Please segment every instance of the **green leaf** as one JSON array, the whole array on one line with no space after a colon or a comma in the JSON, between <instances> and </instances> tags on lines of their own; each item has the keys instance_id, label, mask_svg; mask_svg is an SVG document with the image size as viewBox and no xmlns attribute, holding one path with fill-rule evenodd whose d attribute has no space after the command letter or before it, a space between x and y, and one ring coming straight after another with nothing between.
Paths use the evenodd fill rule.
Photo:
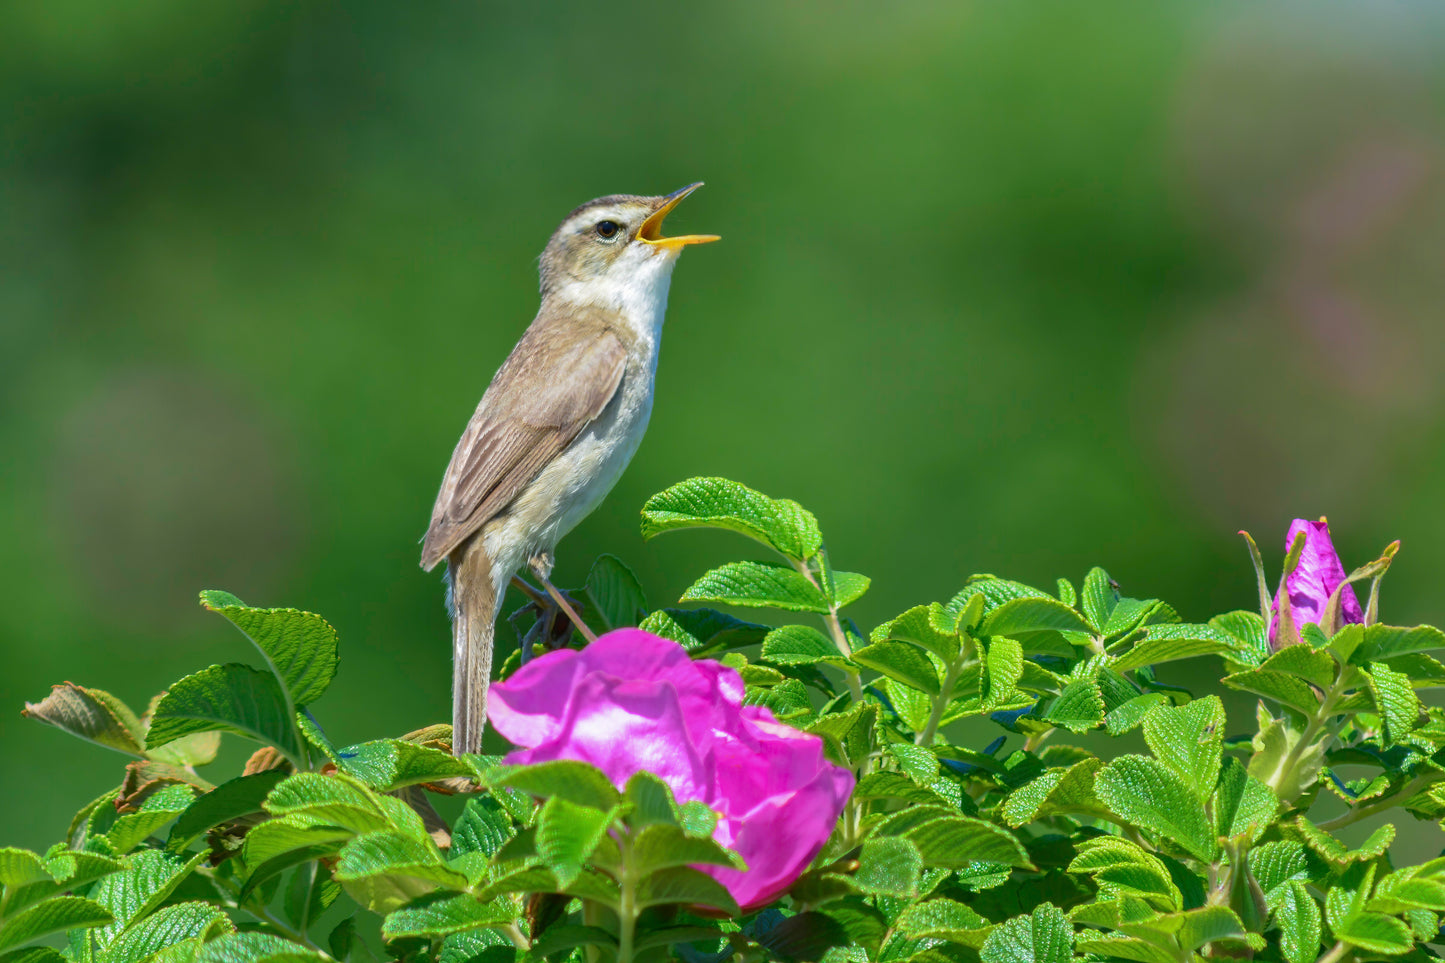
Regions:
<instances>
[{"instance_id":1,"label":"green leaf","mask_svg":"<svg viewBox=\"0 0 1445 963\"><path fill-rule=\"evenodd\" d=\"M865 841L860 852L858 869L852 881L862 892L876 895L912 898L918 894L919 882L923 866L923 858L917 845L909 839L897 836L874 836Z\"/></svg>"},{"instance_id":2,"label":"green leaf","mask_svg":"<svg viewBox=\"0 0 1445 963\"><path fill-rule=\"evenodd\" d=\"M649 498L642 511L642 535L646 540L664 532L695 527L718 528L737 532L773 548L788 558L805 561L817 554L822 545L822 537L815 517L794 501L771 498L730 480L713 477L687 479Z\"/></svg>"},{"instance_id":3,"label":"green leaf","mask_svg":"<svg viewBox=\"0 0 1445 963\"><path fill-rule=\"evenodd\" d=\"M1254 693L1291 707L1307 715L1312 715L1319 709L1319 701L1308 683L1291 674L1263 669L1255 669L1226 676L1223 681L1232 688Z\"/></svg>"},{"instance_id":4,"label":"green leaf","mask_svg":"<svg viewBox=\"0 0 1445 963\"><path fill-rule=\"evenodd\" d=\"M987 646L984 662L984 688L981 708L991 710L1012 704L1018 694L1017 686L1024 673L1024 660L1022 648L1017 641L1004 637L994 637Z\"/></svg>"},{"instance_id":5,"label":"green leaf","mask_svg":"<svg viewBox=\"0 0 1445 963\"><path fill-rule=\"evenodd\" d=\"M614 555L602 554L593 563L586 580L585 595L591 606L602 618L605 628L609 630L636 625L639 619L647 613L646 598L638 578L630 568Z\"/></svg>"},{"instance_id":6,"label":"green leaf","mask_svg":"<svg viewBox=\"0 0 1445 963\"><path fill-rule=\"evenodd\" d=\"M148 849L131 856L125 869L102 878L87 895L114 917L114 922L92 935L103 947L133 921L144 918L165 902L175 890L205 858L205 854L198 854L188 861L171 854Z\"/></svg>"},{"instance_id":7,"label":"green leaf","mask_svg":"<svg viewBox=\"0 0 1445 963\"><path fill-rule=\"evenodd\" d=\"M617 939L601 927L572 924L560 923L551 926L542 932L529 949L529 957L537 959L544 958L569 950L584 946L603 946L615 953L617 945ZM634 950L640 950L640 947L634 944Z\"/></svg>"},{"instance_id":8,"label":"green leaf","mask_svg":"<svg viewBox=\"0 0 1445 963\"><path fill-rule=\"evenodd\" d=\"M539 798L560 797L573 804L608 813L620 804L621 796L602 772L594 767L582 762L563 760L501 770L493 778L494 784L507 786Z\"/></svg>"},{"instance_id":9,"label":"green leaf","mask_svg":"<svg viewBox=\"0 0 1445 963\"><path fill-rule=\"evenodd\" d=\"M92 689L67 682L53 687L51 693L39 703L26 703L21 715L55 727L83 739L126 754L143 757L144 753L141 743L144 737L144 728L133 712L118 699L104 690Z\"/></svg>"},{"instance_id":10,"label":"green leaf","mask_svg":"<svg viewBox=\"0 0 1445 963\"><path fill-rule=\"evenodd\" d=\"M489 795L475 795L468 798L464 809L452 828L450 854L452 858L474 853L479 853L489 858L495 856L514 834L512 819L504 807Z\"/></svg>"},{"instance_id":11,"label":"green leaf","mask_svg":"<svg viewBox=\"0 0 1445 963\"><path fill-rule=\"evenodd\" d=\"M808 665L823 663L846 668L850 662L840 652L832 639L813 627L800 625L787 625L773 630L764 638L761 653L762 659L777 665Z\"/></svg>"},{"instance_id":12,"label":"green leaf","mask_svg":"<svg viewBox=\"0 0 1445 963\"><path fill-rule=\"evenodd\" d=\"M1098 681L1090 676L1071 680L1057 698L1035 710L1045 721L1077 733L1090 730L1102 723L1105 715L1105 705Z\"/></svg>"},{"instance_id":13,"label":"green leaf","mask_svg":"<svg viewBox=\"0 0 1445 963\"><path fill-rule=\"evenodd\" d=\"M114 917L105 907L90 899L72 896L61 896L40 903L8 918L0 927L0 950L7 950L57 932L93 928L111 923Z\"/></svg>"},{"instance_id":14,"label":"green leaf","mask_svg":"<svg viewBox=\"0 0 1445 963\"><path fill-rule=\"evenodd\" d=\"M47 947L31 947L4 952L0 952L0 963L71 963L68 959L57 950Z\"/></svg>"},{"instance_id":15,"label":"green leaf","mask_svg":"<svg viewBox=\"0 0 1445 963\"><path fill-rule=\"evenodd\" d=\"M447 867L435 847L406 835L391 831L380 831L357 837L342 848L335 872L337 880L348 881L381 875L410 877L450 889L465 889L468 884L465 876Z\"/></svg>"},{"instance_id":16,"label":"green leaf","mask_svg":"<svg viewBox=\"0 0 1445 963\"><path fill-rule=\"evenodd\" d=\"M276 747L299 769L304 768L302 748L284 696L274 676L240 664L213 665L176 682L158 704L147 739L147 748L153 748L194 733L218 730L236 733Z\"/></svg>"},{"instance_id":17,"label":"green leaf","mask_svg":"<svg viewBox=\"0 0 1445 963\"><path fill-rule=\"evenodd\" d=\"M746 869L741 859L712 840L690 836L678 826L662 824L651 824L637 833L633 841L629 871L639 876L675 866L700 865L715 865L738 869Z\"/></svg>"},{"instance_id":18,"label":"green leaf","mask_svg":"<svg viewBox=\"0 0 1445 963\"><path fill-rule=\"evenodd\" d=\"M1375 661L1381 661L1405 654L1430 651L1445 648L1445 633L1433 626L1423 625L1410 628L1381 625L1364 626L1362 643L1347 657L1351 665L1361 665Z\"/></svg>"},{"instance_id":19,"label":"green leaf","mask_svg":"<svg viewBox=\"0 0 1445 963\"><path fill-rule=\"evenodd\" d=\"M642 908L655 905L681 903L714 908L733 916L739 915L739 908L724 886L711 877L697 870L684 867L671 867L645 876L637 886L637 907Z\"/></svg>"},{"instance_id":20,"label":"green leaf","mask_svg":"<svg viewBox=\"0 0 1445 963\"><path fill-rule=\"evenodd\" d=\"M982 945L984 935L993 928L991 922L966 905L951 899L936 898L908 906L898 917L895 925L899 932L911 939L935 938L977 947Z\"/></svg>"},{"instance_id":21,"label":"green leaf","mask_svg":"<svg viewBox=\"0 0 1445 963\"><path fill-rule=\"evenodd\" d=\"M1105 726L1110 735L1117 736L1125 734L1141 724L1146 716L1157 707L1173 704L1168 696L1159 692L1150 692L1129 699L1105 715Z\"/></svg>"},{"instance_id":22,"label":"green leaf","mask_svg":"<svg viewBox=\"0 0 1445 963\"><path fill-rule=\"evenodd\" d=\"M195 799L178 818L170 833L166 848L178 853L212 827L262 810L262 802L270 792L287 774L281 770L271 770L251 775L238 777Z\"/></svg>"},{"instance_id":23,"label":"green leaf","mask_svg":"<svg viewBox=\"0 0 1445 963\"><path fill-rule=\"evenodd\" d=\"M327 939L327 947L332 957L337 960L345 960L349 958L356 941L356 915L344 919L333 928Z\"/></svg>"},{"instance_id":24,"label":"green leaf","mask_svg":"<svg viewBox=\"0 0 1445 963\"><path fill-rule=\"evenodd\" d=\"M546 800L539 813L535 838L536 849L544 863L555 875L561 886L566 887L579 875L585 862L589 860L614 820L615 810L603 811L575 804L559 796L552 796Z\"/></svg>"},{"instance_id":25,"label":"green leaf","mask_svg":"<svg viewBox=\"0 0 1445 963\"><path fill-rule=\"evenodd\" d=\"M1213 811L1216 835L1231 838L1245 834L1251 844L1255 842L1271 824L1279 808L1279 801L1267 785L1247 774L1243 766L1237 759L1231 757L1224 760L1215 792Z\"/></svg>"},{"instance_id":26,"label":"green leaf","mask_svg":"<svg viewBox=\"0 0 1445 963\"><path fill-rule=\"evenodd\" d=\"M1042 903L1028 916L1016 917L1001 924L985 940L979 954L982 963L1070 963L1074 958L1073 952L1074 940L1073 927L1061 911L1051 903Z\"/></svg>"},{"instance_id":27,"label":"green leaf","mask_svg":"<svg viewBox=\"0 0 1445 963\"><path fill-rule=\"evenodd\" d=\"M828 714L818 718L807 726L805 730L822 737L831 757L839 764L851 769L859 768L876 747L876 730L878 718L878 705L857 702L845 712Z\"/></svg>"},{"instance_id":28,"label":"green leaf","mask_svg":"<svg viewBox=\"0 0 1445 963\"><path fill-rule=\"evenodd\" d=\"M11 897L16 890L38 883L50 883L55 881L55 877L47 868L38 854L22 849L11 847L0 849L0 887L7 891L6 895Z\"/></svg>"},{"instance_id":29,"label":"green leaf","mask_svg":"<svg viewBox=\"0 0 1445 963\"><path fill-rule=\"evenodd\" d=\"M936 670L926 654L916 646L907 643L890 641L879 641L857 649L851 657L855 663L875 670L887 677L931 695L940 695L941 687Z\"/></svg>"},{"instance_id":30,"label":"green leaf","mask_svg":"<svg viewBox=\"0 0 1445 963\"><path fill-rule=\"evenodd\" d=\"M345 772L379 791L388 792L407 786L440 781L451 778L473 776L472 769L462 760L437 748L397 739L380 739L359 744L338 751L338 766Z\"/></svg>"},{"instance_id":31,"label":"green leaf","mask_svg":"<svg viewBox=\"0 0 1445 963\"><path fill-rule=\"evenodd\" d=\"M904 830L904 823L930 811L922 807L904 810L883 824L881 831L889 835L900 835L914 843L927 864L947 869L961 869L976 861L995 863L1024 868L1032 867L1026 853L1016 838L1006 830L985 821L962 816L946 816L922 819Z\"/></svg>"},{"instance_id":32,"label":"green leaf","mask_svg":"<svg viewBox=\"0 0 1445 963\"><path fill-rule=\"evenodd\" d=\"M1178 774L1156 760L1136 755L1126 755L1115 760L1098 773L1095 780L1095 791L1100 799L1127 822L1158 834L1162 839L1172 841L1194 857L1208 862L1216 858L1218 849L1216 839L1204 813L1203 803Z\"/></svg>"},{"instance_id":33,"label":"green leaf","mask_svg":"<svg viewBox=\"0 0 1445 963\"><path fill-rule=\"evenodd\" d=\"M1087 573L1084 581L1081 601L1084 613L1097 632L1102 633L1119 599L1119 595L1106 571L1098 567L1094 567Z\"/></svg>"},{"instance_id":34,"label":"green leaf","mask_svg":"<svg viewBox=\"0 0 1445 963\"><path fill-rule=\"evenodd\" d=\"M1207 625L1181 624L1150 625L1146 630L1146 635L1112 663L1112 669L1122 672L1146 666L1214 654L1233 653L1239 645L1223 631Z\"/></svg>"},{"instance_id":35,"label":"green leaf","mask_svg":"<svg viewBox=\"0 0 1445 963\"><path fill-rule=\"evenodd\" d=\"M1280 949L1287 963L1312 963L1318 958L1322 936L1322 924L1319 906L1300 881L1292 880L1283 885L1281 897L1273 908L1273 917L1280 931Z\"/></svg>"},{"instance_id":36,"label":"green leaf","mask_svg":"<svg viewBox=\"0 0 1445 963\"><path fill-rule=\"evenodd\" d=\"M681 601L712 601L747 607L770 607L793 611L828 613L831 604L841 607L853 602L867 590L869 579L856 573L835 572L836 597L831 599L816 585L800 572L786 565L762 562L732 562L719 567L705 574L682 594Z\"/></svg>"},{"instance_id":37,"label":"green leaf","mask_svg":"<svg viewBox=\"0 0 1445 963\"><path fill-rule=\"evenodd\" d=\"M1064 769L1051 770L1015 790L1007 799L1001 811L1004 821L1015 827L1058 813L1082 814L1096 817L1109 815L1109 811L1094 793L1094 783L1097 772L1104 765L1100 759L1089 758Z\"/></svg>"},{"instance_id":38,"label":"green leaf","mask_svg":"<svg viewBox=\"0 0 1445 963\"><path fill-rule=\"evenodd\" d=\"M1223 730L1226 722L1225 713L1218 696L1209 696L1178 707L1162 704L1145 717L1143 727L1145 740L1155 757L1184 779L1185 783L1202 799L1213 792L1222 757Z\"/></svg>"},{"instance_id":39,"label":"green leaf","mask_svg":"<svg viewBox=\"0 0 1445 963\"><path fill-rule=\"evenodd\" d=\"M334 677L339 660L337 635L333 627L318 615L289 608L252 608L229 593L213 590L200 593L202 606L225 617L254 643L285 688L294 706L310 705L326 691Z\"/></svg>"},{"instance_id":40,"label":"green leaf","mask_svg":"<svg viewBox=\"0 0 1445 963\"><path fill-rule=\"evenodd\" d=\"M221 936L204 944L195 955L193 963L328 963L327 958L296 943L278 936L260 932L241 932Z\"/></svg>"},{"instance_id":41,"label":"green leaf","mask_svg":"<svg viewBox=\"0 0 1445 963\"><path fill-rule=\"evenodd\" d=\"M757 941L769 950L772 956L790 963L819 960L830 948L847 946L850 942L850 936L845 926L830 916L817 911L805 911L789 917L756 936Z\"/></svg>"},{"instance_id":42,"label":"green leaf","mask_svg":"<svg viewBox=\"0 0 1445 963\"><path fill-rule=\"evenodd\" d=\"M128 853L154 832L178 817L192 804L194 793L187 785L166 785L151 794L136 812L119 816L105 836L116 853Z\"/></svg>"},{"instance_id":43,"label":"green leaf","mask_svg":"<svg viewBox=\"0 0 1445 963\"><path fill-rule=\"evenodd\" d=\"M1364 912L1336 921L1331 919L1331 929L1336 939L1347 944L1375 953L1394 955L1408 952L1414 941L1409 928L1400 920L1378 913Z\"/></svg>"},{"instance_id":44,"label":"green leaf","mask_svg":"<svg viewBox=\"0 0 1445 963\"><path fill-rule=\"evenodd\" d=\"M713 609L670 609L654 611L644 619L639 628L679 643L695 658L701 655L718 651L735 649L760 642L770 631L768 626L744 621Z\"/></svg>"},{"instance_id":45,"label":"green leaf","mask_svg":"<svg viewBox=\"0 0 1445 963\"><path fill-rule=\"evenodd\" d=\"M951 615L938 602L912 608L874 630L870 637L873 642L888 640L914 643L933 653L946 663L952 662L959 655L960 639L954 624L957 614Z\"/></svg>"},{"instance_id":46,"label":"green leaf","mask_svg":"<svg viewBox=\"0 0 1445 963\"><path fill-rule=\"evenodd\" d=\"M222 910L203 902L191 901L163 907L152 914L137 920L112 941L96 959L96 963L128 963L145 960L166 947L191 939L204 939L234 931L234 926Z\"/></svg>"},{"instance_id":47,"label":"green leaf","mask_svg":"<svg viewBox=\"0 0 1445 963\"><path fill-rule=\"evenodd\" d=\"M514 921L516 913L514 906L506 899L498 899L483 903L468 894L457 895L431 894L388 914L382 924L382 935L387 941L405 937L435 938L482 927L502 926Z\"/></svg>"},{"instance_id":48,"label":"green leaf","mask_svg":"<svg viewBox=\"0 0 1445 963\"><path fill-rule=\"evenodd\" d=\"M304 817L312 822L335 824L359 834L387 827L388 820L378 798L361 785L346 777L324 776L317 773L297 773L285 779L274 788L265 801L265 809L274 815Z\"/></svg>"},{"instance_id":49,"label":"green leaf","mask_svg":"<svg viewBox=\"0 0 1445 963\"><path fill-rule=\"evenodd\" d=\"M1248 774L1273 787L1281 801L1291 803L1317 782L1322 769L1327 740L1316 742L1300 751L1293 766L1285 769L1286 778L1275 784L1276 775L1284 763L1294 752L1302 734L1285 719L1272 718L1261 703L1258 708L1259 731L1251 740L1255 751L1248 764Z\"/></svg>"},{"instance_id":50,"label":"green leaf","mask_svg":"<svg viewBox=\"0 0 1445 963\"><path fill-rule=\"evenodd\" d=\"M1054 599L1047 597L1015 599L1005 602L988 613L979 629L979 634L986 636L1005 636L1026 642L1028 636L1042 632L1065 631L1090 632L1090 626L1073 609Z\"/></svg>"},{"instance_id":51,"label":"green leaf","mask_svg":"<svg viewBox=\"0 0 1445 963\"><path fill-rule=\"evenodd\" d=\"M1410 677L1379 662L1371 662L1365 675L1384 724L1383 747L1387 748L1400 743L1423 721L1421 704L1413 689Z\"/></svg>"}]
</instances>

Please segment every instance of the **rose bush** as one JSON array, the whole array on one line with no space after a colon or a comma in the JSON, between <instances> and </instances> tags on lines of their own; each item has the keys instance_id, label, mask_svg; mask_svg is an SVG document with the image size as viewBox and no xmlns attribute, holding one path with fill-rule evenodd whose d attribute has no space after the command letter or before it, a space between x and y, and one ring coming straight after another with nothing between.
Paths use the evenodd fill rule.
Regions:
<instances>
[{"instance_id":1,"label":"rose bush","mask_svg":"<svg viewBox=\"0 0 1445 963\"><path fill-rule=\"evenodd\" d=\"M743 705L745 684L737 672L716 662L692 659L678 643L639 630L625 629L607 633L582 650L560 650L538 658L492 689L488 716L497 730L520 749L505 758L508 764L530 764L560 760L583 761L600 769L620 790L637 772L650 772L666 782L679 802L701 801L720 814L715 840L740 854L748 869L698 866L722 883L744 909L766 904L789 886L824 846L854 786L853 773L825 761L822 739L777 721L768 708Z\"/></svg>"}]
</instances>

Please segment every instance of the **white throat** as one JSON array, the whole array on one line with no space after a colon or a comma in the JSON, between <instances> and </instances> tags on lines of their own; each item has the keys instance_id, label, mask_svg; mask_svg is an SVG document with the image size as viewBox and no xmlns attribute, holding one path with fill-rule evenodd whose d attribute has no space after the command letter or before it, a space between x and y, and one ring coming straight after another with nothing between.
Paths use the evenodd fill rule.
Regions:
<instances>
[{"instance_id":1,"label":"white throat","mask_svg":"<svg viewBox=\"0 0 1445 963\"><path fill-rule=\"evenodd\" d=\"M678 254L672 251L656 251L634 242L602 275L584 280L570 279L558 287L554 295L572 303L593 305L619 312L634 331L640 343L648 348L654 366L664 318L672 273Z\"/></svg>"}]
</instances>

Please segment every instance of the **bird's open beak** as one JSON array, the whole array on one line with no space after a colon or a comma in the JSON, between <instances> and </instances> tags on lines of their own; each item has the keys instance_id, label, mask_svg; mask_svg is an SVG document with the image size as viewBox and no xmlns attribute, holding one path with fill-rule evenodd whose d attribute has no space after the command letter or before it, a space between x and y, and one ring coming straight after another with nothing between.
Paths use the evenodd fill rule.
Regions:
<instances>
[{"instance_id":1,"label":"bird's open beak","mask_svg":"<svg viewBox=\"0 0 1445 963\"><path fill-rule=\"evenodd\" d=\"M673 237L663 237L660 232L664 219L684 198L703 185L699 182L687 186L667 196L661 206L643 222L637 236L643 242L662 248L680 248L687 245L707 243L721 239L718 235L684 235Z\"/></svg>"}]
</instances>

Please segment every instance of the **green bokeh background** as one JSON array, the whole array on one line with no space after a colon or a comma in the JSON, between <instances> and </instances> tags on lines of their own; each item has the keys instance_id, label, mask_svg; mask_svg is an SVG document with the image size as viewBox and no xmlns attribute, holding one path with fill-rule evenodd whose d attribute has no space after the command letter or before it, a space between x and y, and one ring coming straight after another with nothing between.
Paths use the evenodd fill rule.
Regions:
<instances>
[{"instance_id":1,"label":"green bokeh background","mask_svg":"<svg viewBox=\"0 0 1445 963\"><path fill-rule=\"evenodd\" d=\"M915 603L949 597L972 571L1046 584L1102 563L1130 594L1167 598L1190 620L1255 603L1253 576L1236 529L1253 530L1275 566L1290 517L1329 514L1346 564L1360 564L1397 536L1405 546L1384 588L1386 619L1444 623L1445 519L1445 12L1438 4L792 3L435 4L48 0L0 5L0 779L9 809L1 842L41 846L59 837L70 812L118 780L122 758L19 719L18 708L63 679L110 689L135 705L196 667L250 657L241 639L194 603L202 587L324 613L342 633L342 672L316 712L338 743L398 733L447 718L449 647L440 580L417 569L418 547L449 452L491 375L536 309L536 256L562 214L592 196L709 184L674 215L676 228L721 233L724 243L688 251L675 276L651 432L613 495L560 547L558 580L576 583L600 550L625 557L658 605L669 603L707 566L749 551L730 535L685 534L643 544L636 520L645 496L690 474L723 474L815 510L837 563L875 579L854 615L867 627Z\"/></svg>"}]
</instances>

